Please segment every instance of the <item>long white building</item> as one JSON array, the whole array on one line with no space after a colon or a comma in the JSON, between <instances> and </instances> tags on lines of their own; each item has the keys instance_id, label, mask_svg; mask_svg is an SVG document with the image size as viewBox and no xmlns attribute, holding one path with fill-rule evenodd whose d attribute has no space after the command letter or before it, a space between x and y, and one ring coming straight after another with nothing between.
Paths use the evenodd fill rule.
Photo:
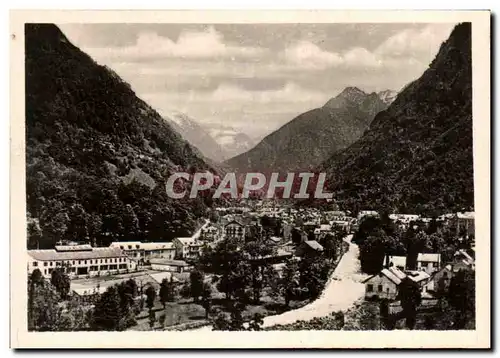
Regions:
<instances>
[{"instance_id":1,"label":"long white building","mask_svg":"<svg viewBox=\"0 0 500 358\"><path fill-rule=\"evenodd\" d=\"M31 274L35 269L39 269L44 277L50 277L54 269L61 267L71 278L122 273L136 269L136 265L120 248L98 247L93 247L89 245L69 245L67 246L56 246L55 249L33 250L28 250L28 273Z\"/></svg>"}]
</instances>

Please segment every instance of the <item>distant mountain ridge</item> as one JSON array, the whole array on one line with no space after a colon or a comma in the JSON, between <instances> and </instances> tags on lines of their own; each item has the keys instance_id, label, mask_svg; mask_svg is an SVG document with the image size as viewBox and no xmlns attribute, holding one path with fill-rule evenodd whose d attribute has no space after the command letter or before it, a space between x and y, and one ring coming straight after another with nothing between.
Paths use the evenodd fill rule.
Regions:
<instances>
[{"instance_id":1,"label":"distant mountain ridge","mask_svg":"<svg viewBox=\"0 0 500 358\"><path fill-rule=\"evenodd\" d=\"M211 123L201 123L185 114L175 110L164 113L165 120L193 146L198 149L201 154L212 161L217 163L221 163L225 160L242 153L252 148L255 144L253 140L247 135L236 130L229 126L218 126Z\"/></svg>"},{"instance_id":2,"label":"distant mountain ridge","mask_svg":"<svg viewBox=\"0 0 500 358\"><path fill-rule=\"evenodd\" d=\"M330 100L322 107L314 109L300 115L266 137L248 152L239 155L226 161L228 166L240 172L256 171L269 172L278 172L307 169L318 165L336 151L343 149L360 137L367 128L376 114L388 106L374 93L368 94L356 87L347 87L338 95Z\"/></svg>"},{"instance_id":3,"label":"distant mountain ridge","mask_svg":"<svg viewBox=\"0 0 500 358\"><path fill-rule=\"evenodd\" d=\"M447 41L442 44L436 57L422 76L405 87L388 108L377 115L363 136L346 149L332 156L321 165L321 170L328 172L329 189L342 207L351 210L366 208L385 208L393 212L423 213L431 215L452 211L471 211L474 206L473 156L472 147L472 78L471 55L471 23L463 23L456 26Z\"/></svg>"},{"instance_id":4,"label":"distant mountain ridge","mask_svg":"<svg viewBox=\"0 0 500 358\"><path fill-rule=\"evenodd\" d=\"M220 144L215 141L215 140L204 127L196 122L196 121L185 114L177 111L172 111L166 115L164 113L164 117L182 136L182 137L199 150L201 154L210 159L217 162L221 162L224 160L225 156L224 152Z\"/></svg>"}]
</instances>

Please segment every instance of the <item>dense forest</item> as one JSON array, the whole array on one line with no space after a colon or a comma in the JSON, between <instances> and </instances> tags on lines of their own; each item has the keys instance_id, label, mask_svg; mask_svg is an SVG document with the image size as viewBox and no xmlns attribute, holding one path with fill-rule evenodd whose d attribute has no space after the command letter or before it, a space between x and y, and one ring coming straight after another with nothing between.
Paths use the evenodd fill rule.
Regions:
<instances>
[{"instance_id":1,"label":"dense forest","mask_svg":"<svg viewBox=\"0 0 500 358\"><path fill-rule=\"evenodd\" d=\"M421 77L407 86L390 106L375 117L369 128L359 140L343 151L333 156L321 166L321 170L329 173L328 183L341 207L355 211L367 208L382 208L395 212L407 212L423 214L430 216L450 211L473 210L474 197L472 135L472 84L471 61L471 23L463 23L456 26L447 41L442 44L436 57Z\"/></svg>"},{"instance_id":2,"label":"dense forest","mask_svg":"<svg viewBox=\"0 0 500 358\"><path fill-rule=\"evenodd\" d=\"M111 70L97 64L87 55L71 44L61 31L53 24L25 24L26 74L26 176L28 231L28 248L50 248L59 240L87 241L99 245L107 245L113 240L168 240L177 235L187 235L193 230L198 219L206 213L208 199L174 200L167 197L164 184L168 175L175 171L213 170L202 158L157 112L136 96L132 89Z\"/></svg>"}]
</instances>

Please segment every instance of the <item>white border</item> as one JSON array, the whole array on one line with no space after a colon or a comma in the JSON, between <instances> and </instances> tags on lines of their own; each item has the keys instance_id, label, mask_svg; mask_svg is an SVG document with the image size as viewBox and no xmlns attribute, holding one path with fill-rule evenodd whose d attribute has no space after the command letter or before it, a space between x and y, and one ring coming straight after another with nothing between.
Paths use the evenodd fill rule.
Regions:
<instances>
[{"instance_id":1,"label":"white border","mask_svg":"<svg viewBox=\"0 0 500 358\"><path fill-rule=\"evenodd\" d=\"M15 200L11 200L11 343L12 347L49 348L207 348L397 348L457 348L488 347L490 343L490 215L489 207L490 193L490 112L490 95L489 52L490 16L489 12L471 11L270 11L167 11L129 11L37 11L11 12L11 34L16 34L16 40L11 40L11 196ZM30 333L26 332L26 274L24 264L16 264L16 258L23 258L25 253L25 237L24 114L23 22L52 22L57 23L84 22L88 23L117 22L236 23L264 22L268 23L387 22L456 22L469 21L473 23L473 93L475 194L477 262L477 329L473 331L374 331L370 332L342 331L321 332L317 331L297 332L216 332L197 334L186 332L162 332Z\"/></svg>"}]
</instances>

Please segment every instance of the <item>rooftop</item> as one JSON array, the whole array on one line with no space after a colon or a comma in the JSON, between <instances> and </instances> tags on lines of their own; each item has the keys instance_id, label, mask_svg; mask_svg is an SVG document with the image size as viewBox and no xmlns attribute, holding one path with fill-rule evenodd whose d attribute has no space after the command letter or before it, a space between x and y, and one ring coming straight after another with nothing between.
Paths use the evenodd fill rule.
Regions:
<instances>
[{"instance_id":1,"label":"rooftop","mask_svg":"<svg viewBox=\"0 0 500 358\"><path fill-rule=\"evenodd\" d=\"M310 241L305 241L304 243L313 249L317 251L323 251L323 246L316 241L314 240L308 240Z\"/></svg>"},{"instance_id":2,"label":"rooftop","mask_svg":"<svg viewBox=\"0 0 500 358\"><path fill-rule=\"evenodd\" d=\"M441 256L440 254L432 253L419 253L417 259L417 261L434 262L440 262L440 258Z\"/></svg>"},{"instance_id":3,"label":"rooftop","mask_svg":"<svg viewBox=\"0 0 500 358\"><path fill-rule=\"evenodd\" d=\"M174 249L174 244L171 242L153 242L145 243L139 242L133 241L135 242L114 242L110 244L110 247L123 249L124 250L151 250L170 249Z\"/></svg>"},{"instance_id":4,"label":"rooftop","mask_svg":"<svg viewBox=\"0 0 500 358\"><path fill-rule=\"evenodd\" d=\"M152 264L166 265L173 266L179 266L184 267L189 266L191 265L182 260L178 260L158 259L151 259L150 262Z\"/></svg>"},{"instance_id":5,"label":"rooftop","mask_svg":"<svg viewBox=\"0 0 500 358\"><path fill-rule=\"evenodd\" d=\"M43 261L55 261L72 260L91 259L108 258L127 257L125 253L118 248L102 247L92 248L91 250L79 251L58 251L54 249L38 250L28 250L29 255L36 260Z\"/></svg>"}]
</instances>

